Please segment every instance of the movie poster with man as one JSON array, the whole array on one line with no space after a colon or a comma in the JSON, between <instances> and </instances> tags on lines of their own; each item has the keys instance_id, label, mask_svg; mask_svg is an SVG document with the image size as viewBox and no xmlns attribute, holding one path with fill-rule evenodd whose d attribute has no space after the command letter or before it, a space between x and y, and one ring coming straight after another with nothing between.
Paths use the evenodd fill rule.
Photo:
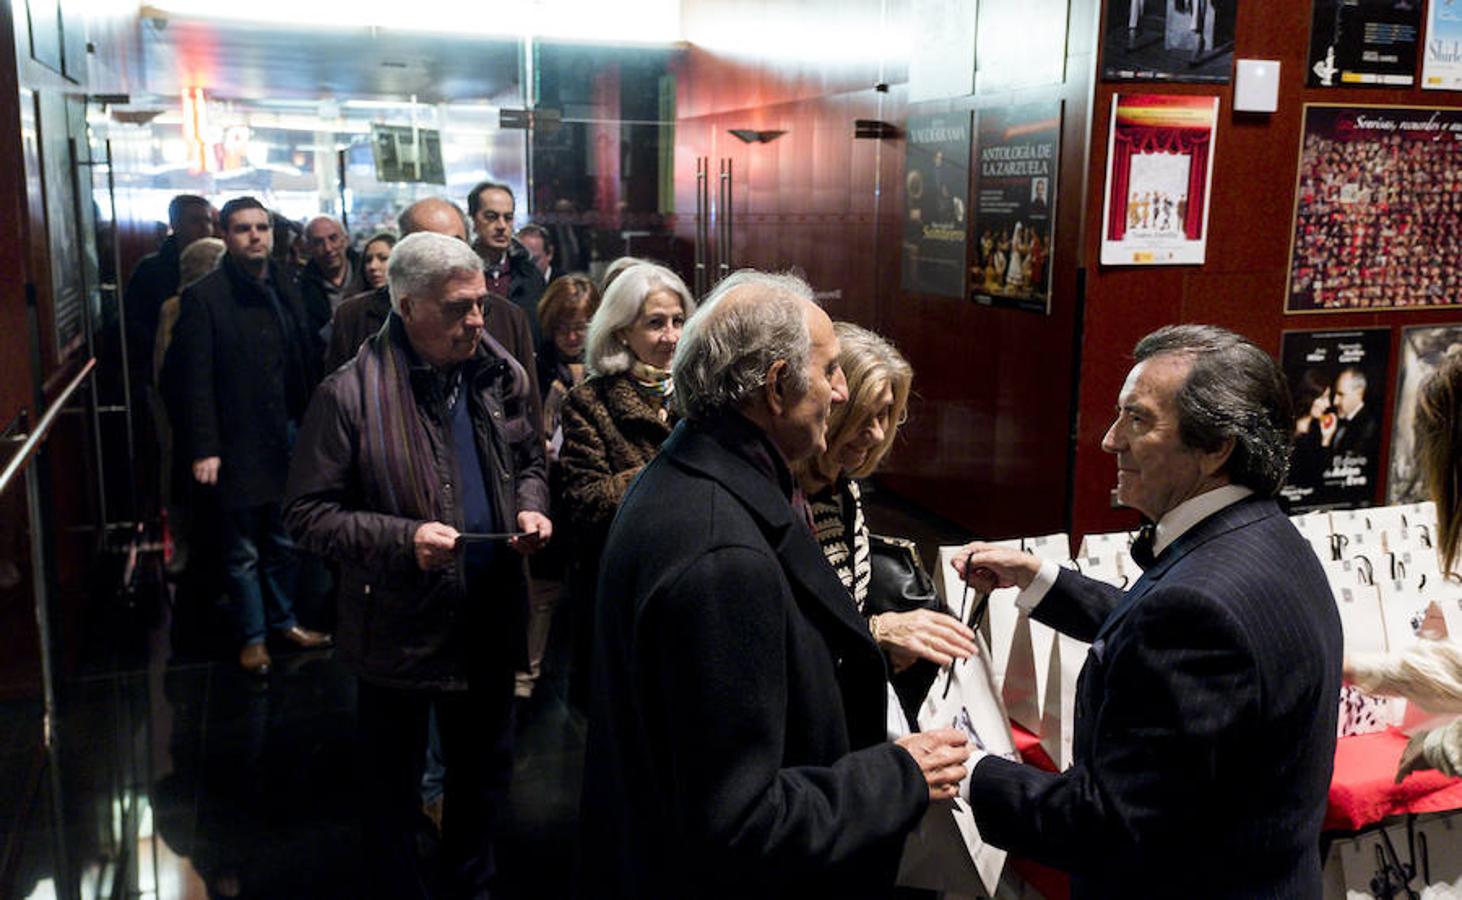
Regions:
<instances>
[{"instance_id":1,"label":"movie poster with man","mask_svg":"<svg viewBox=\"0 0 1462 900\"><path fill-rule=\"evenodd\" d=\"M1100 263L1104 265L1191 265L1205 262L1215 138L1220 100L1215 96L1183 95L1116 95L1112 103Z\"/></svg>"},{"instance_id":2,"label":"movie poster with man","mask_svg":"<svg viewBox=\"0 0 1462 900\"><path fill-rule=\"evenodd\" d=\"M1462 353L1462 323L1410 327L1403 330L1400 345L1396 396L1387 485L1387 503L1392 505L1420 502L1430 499L1418 462L1415 435L1415 415L1420 389L1447 356Z\"/></svg>"},{"instance_id":3,"label":"movie poster with man","mask_svg":"<svg viewBox=\"0 0 1462 900\"><path fill-rule=\"evenodd\" d=\"M1307 85L1311 87L1349 87L1366 85L1409 86L1414 85L1421 18L1421 4L1416 0L1314 0Z\"/></svg>"},{"instance_id":4,"label":"movie poster with man","mask_svg":"<svg viewBox=\"0 0 1462 900\"><path fill-rule=\"evenodd\" d=\"M1292 331L1283 334L1281 359L1292 396L1294 416L1294 444L1288 481L1281 493L1294 513L1323 508L1355 508L1374 505L1381 466L1380 453L1390 346L1389 328L1339 331Z\"/></svg>"},{"instance_id":5,"label":"movie poster with man","mask_svg":"<svg viewBox=\"0 0 1462 900\"><path fill-rule=\"evenodd\" d=\"M909 117L906 130L905 223L902 247L902 289L909 292L960 298L965 297L966 246L968 237L968 198L972 113L966 112Z\"/></svg>"},{"instance_id":6,"label":"movie poster with man","mask_svg":"<svg viewBox=\"0 0 1462 900\"><path fill-rule=\"evenodd\" d=\"M1346 312L1358 310L1407 309L1455 305L1462 292L1462 246L1456 239L1462 224L1462 207L1457 184L1462 172L1462 109L1321 105L1305 106L1297 179L1287 312Z\"/></svg>"},{"instance_id":7,"label":"movie poster with man","mask_svg":"<svg viewBox=\"0 0 1462 900\"><path fill-rule=\"evenodd\" d=\"M975 193L971 231L975 238L975 254L971 271L971 296L976 302L1048 314L1050 301L1052 239L1059 171L1062 105L1058 102L986 109L977 114L975 152Z\"/></svg>"}]
</instances>

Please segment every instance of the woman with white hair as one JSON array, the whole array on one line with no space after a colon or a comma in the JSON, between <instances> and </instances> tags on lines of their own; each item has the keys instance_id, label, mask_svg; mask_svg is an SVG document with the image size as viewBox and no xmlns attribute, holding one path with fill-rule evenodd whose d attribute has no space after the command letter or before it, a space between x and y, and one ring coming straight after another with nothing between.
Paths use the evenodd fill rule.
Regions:
<instances>
[{"instance_id":1,"label":"woman with white hair","mask_svg":"<svg viewBox=\"0 0 1462 900\"><path fill-rule=\"evenodd\" d=\"M583 360L589 377L567 394L562 407L563 443L559 454L563 480L562 524L568 528L574 548L569 584L573 623L560 626L573 628L574 671L585 675L591 633L593 589L600 553L611 521L631 481L654 456L672 429L670 365L685 321L695 310L695 301L678 275L661 265L641 263L626 268L613 279L589 325Z\"/></svg>"}]
</instances>

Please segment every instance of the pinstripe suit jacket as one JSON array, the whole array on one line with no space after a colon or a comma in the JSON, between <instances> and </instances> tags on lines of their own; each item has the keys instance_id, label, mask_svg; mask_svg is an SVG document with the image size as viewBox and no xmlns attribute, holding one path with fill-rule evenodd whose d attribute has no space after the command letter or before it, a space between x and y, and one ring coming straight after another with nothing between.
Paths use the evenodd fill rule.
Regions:
<instances>
[{"instance_id":1,"label":"pinstripe suit jacket","mask_svg":"<svg viewBox=\"0 0 1462 900\"><path fill-rule=\"evenodd\" d=\"M1180 536L1126 593L1066 570L1033 613L1035 618L1093 645L1077 685L1074 765L1060 776L987 756L974 769L970 793L981 835L998 846L1072 872L1075 897L1316 897L1321 894L1318 842L1333 766L1342 651L1339 616L1319 561L1272 500L1252 497L1216 512Z\"/></svg>"}]
</instances>

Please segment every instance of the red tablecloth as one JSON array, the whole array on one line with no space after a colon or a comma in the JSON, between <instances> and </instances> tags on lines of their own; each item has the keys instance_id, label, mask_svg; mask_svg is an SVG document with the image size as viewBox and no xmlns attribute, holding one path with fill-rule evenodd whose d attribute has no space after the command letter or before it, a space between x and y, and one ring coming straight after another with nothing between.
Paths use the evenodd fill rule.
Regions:
<instances>
[{"instance_id":1,"label":"red tablecloth","mask_svg":"<svg viewBox=\"0 0 1462 900\"><path fill-rule=\"evenodd\" d=\"M1401 754L1408 741L1406 734L1394 728L1385 732L1345 738L1338 741L1328 807L1323 827L1327 831L1357 831L1391 816L1409 813L1426 813L1462 809L1462 779L1448 777L1434 771L1412 773L1399 785L1393 782ZM1069 897L1069 883L1064 874L1026 860L1011 858L1011 864L1033 887L1052 900ZM1050 771L1056 770L1053 761L1041 746L1038 738L1019 726L1011 725L1016 749L1028 764Z\"/></svg>"}]
</instances>

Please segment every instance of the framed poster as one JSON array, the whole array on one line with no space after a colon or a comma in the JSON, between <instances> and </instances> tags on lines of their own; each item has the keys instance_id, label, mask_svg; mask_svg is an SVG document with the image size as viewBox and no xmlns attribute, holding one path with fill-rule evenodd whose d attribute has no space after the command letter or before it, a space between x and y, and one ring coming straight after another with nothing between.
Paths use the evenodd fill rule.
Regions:
<instances>
[{"instance_id":1,"label":"framed poster","mask_svg":"<svg viewBox=\"0 0 1462 900\"><path fill-rule=\"evenodd\" d=\"M1288 312L1335 312L1362 309L1406 309L1454 305L1462 291L1462 243L1456 239L1462 227L1462 199L1456 190L1462 171L1462 110L1376 106L1360 107L1311 104L1305 108L1297 178L1287 306Z\"/></svg>"},{"instance_id":2,"label":"framed poster","mask_svg":"<svg viewBox=\"0 0 1462 900\"><path fill-rule=\"evenodd\" d=\"M967 212L972 113L966 111L947 114L909 117L907 128L905 194L905 223L902 247L902 286L905 291L961 298L965 296L966 247L968 236Z\"/></svg>"},{"instance_id":3,"label":"framed poster","mask_svg":"<svg viewBox=\"0 0 1462 900\"><path fill-rule=\"evenodd\" d=\"M1113 101L1109 139L1101 253L1102 265L1174 265L1203 263L1205 259L1214 144L1219 106L1218 97L1184 95L1116 95Z\"/></svg>"},{"instance_id":4,"label":"framed poster","mask_svg":"<svg viewBox=\"0 0 1462 900\"><path fill-rule=\"evenodd\" d=\"M1067 43L1069 0L980 0L978 13L976 67L976 90L981 94L1064 82Z\"/></svg>"},{"instance_id":5,"label":"framed poster","mask_svg":"<svg viewBox=\"0 0 1462 900\"><path fill-rule=\"evenodd\" d=\"M1228 83L1232 76L1234 39L1238 0L1109 0L1103 32L1103 76L1108 80L1156 80L1163 81Z\"/></svg>"},{"instance_id":6,"label":"framed poster","mask_svg":"<svg viewBox=\"0 0 1462 900\"><path fill-rule=\"evenodd\" d=\"M1374 85L1409 86L1414 85L1421 14L1421 6L1417 0L1313 0L1308 85L1314 87Z\"/></svg>"},{"instance_id":7,"label":"framed poster","mask_svg":"<svg viewBox=\"0 0 1462 900\"><path fill-rule=\"evenodd\" d=\"M975 239L975 257L971 272L971 297L979 303L1049 313L1052 239L1059 171L1062 104L1058 102L984 109L977 116L975 187L971 231Z\"/></svg>"},{"instance_id":8,"label":"framed poster","mask_svg":"<svg viewBox=\"0 0 1462 900\"><path fill-rule=\"evenodd\" d=\"M1462 9L1452 0L1432 0L1427 5L1427 26L1422 65L1421 83L1422 89L1445 90L1462 90Z\"/></svg>"},{"instance_id":9,"label":"framed poster","mask_svg":"<svg viewBox=\"0 0 1462 900\"><path fill-rule=\"evenodd\" d=\"M1397 383L1397 400L1394 414L1387 486L1387 504L1397 504L1420 502L1429 499L1418 464L1414 430L1416 405L1419 389L1445 356L1462 352L1462 323L1411 327L1403 330L1400 344Z\"/></svg>"},{"instance_id":10,"label":"framed poster","mask_svg":"<svg viewBox=\"0 0 1462 900\"><path fill-rule=\"evenodd\" d=\"M1354 508L1373 505L1380 468L1381 423L1386 395L1385 382L1389 369L1390 329L1337 331L1289 331L1282 335L1281 363L1292 395L1295 423L1289 478L1280 493L1288 500L1292 514L1322 508Z\"/></svg>"}]
</instances>

